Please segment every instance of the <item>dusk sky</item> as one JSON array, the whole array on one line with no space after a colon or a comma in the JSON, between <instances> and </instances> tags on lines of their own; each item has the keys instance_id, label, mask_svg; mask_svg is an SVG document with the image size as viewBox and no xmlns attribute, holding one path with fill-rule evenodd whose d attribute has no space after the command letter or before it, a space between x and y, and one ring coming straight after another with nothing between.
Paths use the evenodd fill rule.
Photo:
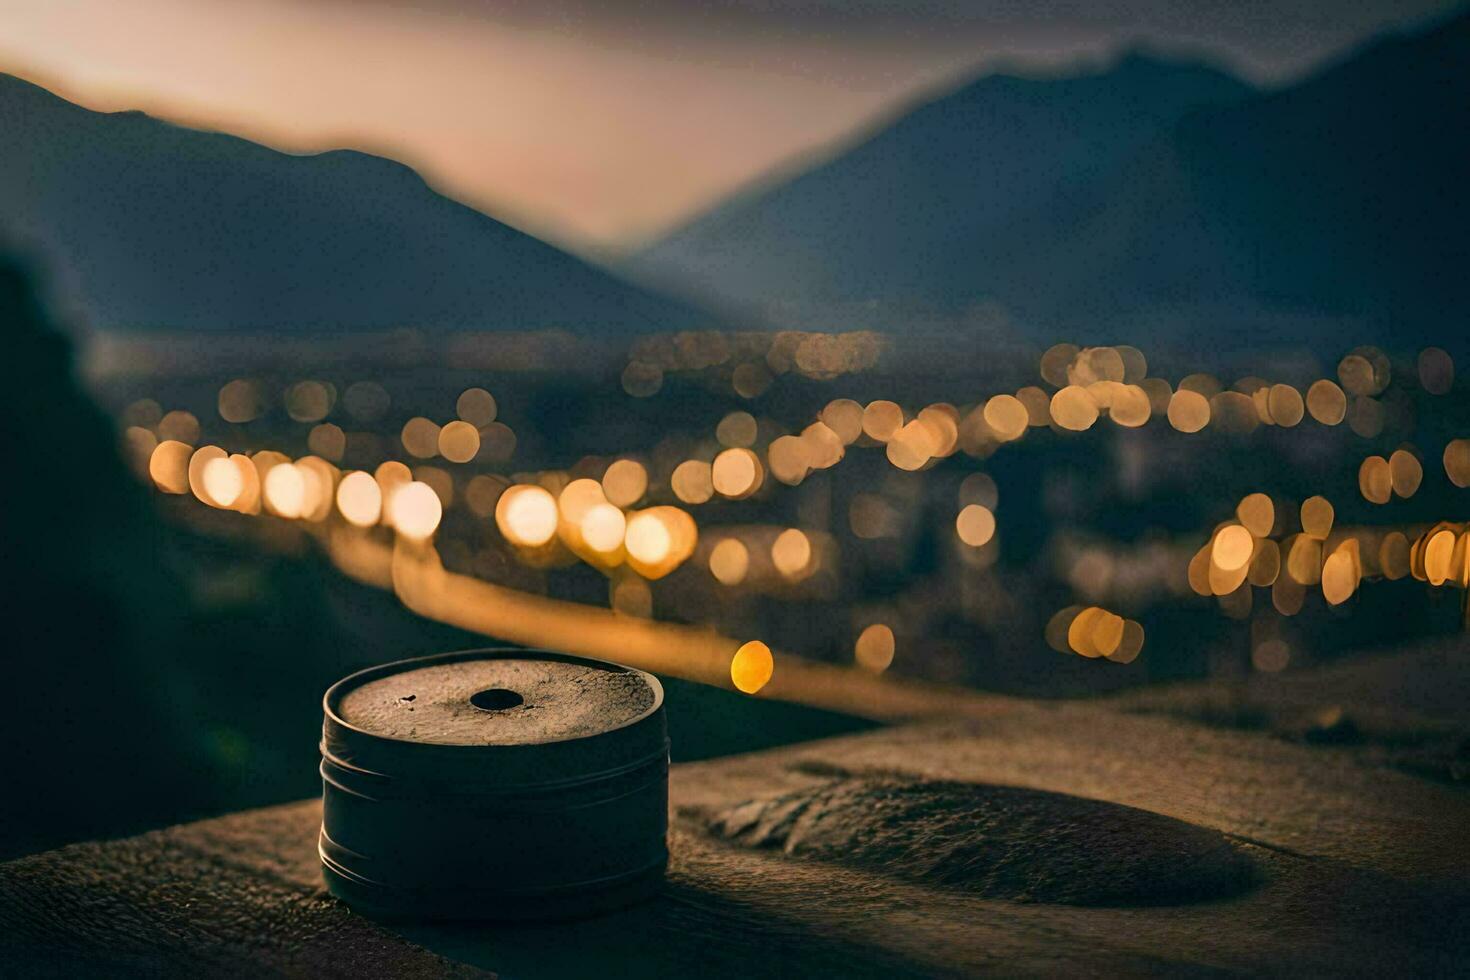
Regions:
<instances>
[{"instance_id":1,"label":"dusk sky","mask_svg":"<svg viewBox=\"0 0 1470 980\"><path fill-rule=\"evenodd\" d=\"M1261 83L1288 80L1388 25L1408 23L1456 5L1442 0L1300 0L1233 2L1138 0L951 0L776 3L759 0L648 0L631 3L555 0L381 2L172 0L0 0L0 69L29 78L96 109L140 108L177 122L234 132L295 152L349 146L387 154L412 164L444 192L572 249L609 253L635 246L783 162L824 147L921 94L1008 59L1029 65L1103 54L1140 38L1166 50L1199 51Z\"/></svg>"}]
</instances>

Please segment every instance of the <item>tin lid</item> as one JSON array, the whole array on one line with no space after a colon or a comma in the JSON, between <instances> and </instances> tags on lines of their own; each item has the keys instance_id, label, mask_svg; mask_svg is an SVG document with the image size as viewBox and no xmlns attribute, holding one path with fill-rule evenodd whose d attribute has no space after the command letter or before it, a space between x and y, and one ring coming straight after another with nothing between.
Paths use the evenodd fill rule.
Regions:
<instances>
[{"instance_id":1,"label":"tin lid","mask_svg":"<svg viewBox=\"0 0 1470 980\"><path fill-rule=\"evenodd\" d=\"M358 672L330 687L324 698L323 756L335 765L359 771L364 775L409 784L433 783L437 792L512 793L601 779L667 756L662 686L651 674L607 662L541 650L485 649L451 653L393 663Z\"/></svg>"}]
</instances>

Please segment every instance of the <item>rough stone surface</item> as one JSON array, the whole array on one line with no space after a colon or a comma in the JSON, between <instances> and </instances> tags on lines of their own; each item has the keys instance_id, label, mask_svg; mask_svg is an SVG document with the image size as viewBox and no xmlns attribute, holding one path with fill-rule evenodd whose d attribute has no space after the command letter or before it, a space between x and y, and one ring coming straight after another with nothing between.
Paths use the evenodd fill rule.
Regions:
<instances>
[{"instance_id":1,"label":"rough stone surface","mask_svg":"<svg viewBox=\"0 0 1470 980\"><path fill-rule=\"evenodd\" d=\"M354 913L324 893L315 861L315 829L320 820L320 803L308 801L155 832L121 841L75 845L0 865L0 975L19 977L333 977L355 980L371 977L482 977L490 974L427 952Z\"/></svg>"},{"instance_id":2,"label":"rough stone surface","mask_svg":"<svg viewBox=\"0 0 1470 980\"><path fill-rule=\"evenodd\" d=\"M878 872L900 879L996 898L1088 905L1168 905L1226 897L1247 889L1256 881L1255 866L1242 850L1219 832L1134 808L1067 795L1013 787L876 775L847 778L736 805L709 819L711 832L742 844Z\"/></svg>"},{"instance_id":3,"label":"rough stone surface","mask_svg":"<svg viewBox=\"0 0 1470 980\"><path fill-rule=\"evenodd\" d=\"M514 745L563 740L599 734L631 721L652 708L655 693L640 674L551 660L515 659L485 659L433 665L374 680L345 693L337 710L344 721L373 734L429 743L471 745ZM469 703L472 695L496 687L520 694L523 704L502 710L485 711Z\"/></svg>"},{"instance_id":4,"label":"rough stone surface","mask_svg":"<svg viewBox=\"0 0 1470 980\"><path fill-rule=\"evenodd\" d=\"M653 976L1140 976L1144 975L1441 976L1470 974L1470 798L1463 791L1336 748L1098 705L1013 704L998 705L985 719L891 728L755 754L676 766L671 773L670 864L665 894L647 904L593 919L526 925L376 926L324 896L313 848L321 808L314 801L249 812L109 843L81 845L0 865L0 962L15 975L466 976L471 965L516 977ZM1216 881L1211 862L1233 868L1232 851L1256 869L1252 886L1203 896L1184 889L1148 906L1115 897L1097 905L1061 903L1106 893L1119 867L1150 875L1172 860L1182 881ZM946 861L906 864L912 846L961 850L978 839L999 843L956 877ZM879 820L868 838L860 801L867 797L927 826L920 840ZM785 804L842 829L778 827ZM1088 820L1111 822L1118 832L1086 836ZM1029 838L1056 841L1062 861ZM711 822L732 828L735 840L710 832ZM739 846L750 833L772 846Z\"/></svg>"}]
</instances>

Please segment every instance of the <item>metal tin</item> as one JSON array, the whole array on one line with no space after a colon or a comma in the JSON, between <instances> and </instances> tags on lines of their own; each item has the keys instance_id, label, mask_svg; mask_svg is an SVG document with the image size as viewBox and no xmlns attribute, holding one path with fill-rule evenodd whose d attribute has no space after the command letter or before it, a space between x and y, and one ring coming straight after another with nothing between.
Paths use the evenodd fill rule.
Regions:
<instances>
[{"instance_id":1,"label":"metal tin","mask_svg":"<svg viewBox=\"0 0 1470 980\"><path fill-rule=\"evenodd\" d=\"M576 916L639 901L658 888L666 865L668 743L661 684L652 675L610 663L541 650L484 649L407 660L360 671L334 684L325 694L322 747L323 821L318 849L330 891L359 910L389 918L525 919Z\"/></svg>"}]
</instances>

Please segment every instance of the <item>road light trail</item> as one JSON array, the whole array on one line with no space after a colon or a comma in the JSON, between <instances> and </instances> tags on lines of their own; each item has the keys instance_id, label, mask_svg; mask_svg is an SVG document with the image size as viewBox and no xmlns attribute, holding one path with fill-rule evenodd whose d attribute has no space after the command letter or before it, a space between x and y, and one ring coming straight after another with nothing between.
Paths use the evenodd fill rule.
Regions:
<instances>
[{"instance_id":1,"label":"road light trail","mask_svg":"<svg viewBox=\"0 0 1470 980\"><path fill-rule=\"evenodd\" d=\"M400 540L394 547L344 528L335 528L326 536L327 549L336 568L355 580L378 588L391 588L410 610L429 619L508 642L584 655L733 690L730 662L741 642L710 629L641 619L577 603L518 591L445 570L432 546ZM756 695L882 720L955 715L982 715L1009 701L1004 698L977 694L815 662L777 652L774 676Z\"/></svg>"}]
</instances>

